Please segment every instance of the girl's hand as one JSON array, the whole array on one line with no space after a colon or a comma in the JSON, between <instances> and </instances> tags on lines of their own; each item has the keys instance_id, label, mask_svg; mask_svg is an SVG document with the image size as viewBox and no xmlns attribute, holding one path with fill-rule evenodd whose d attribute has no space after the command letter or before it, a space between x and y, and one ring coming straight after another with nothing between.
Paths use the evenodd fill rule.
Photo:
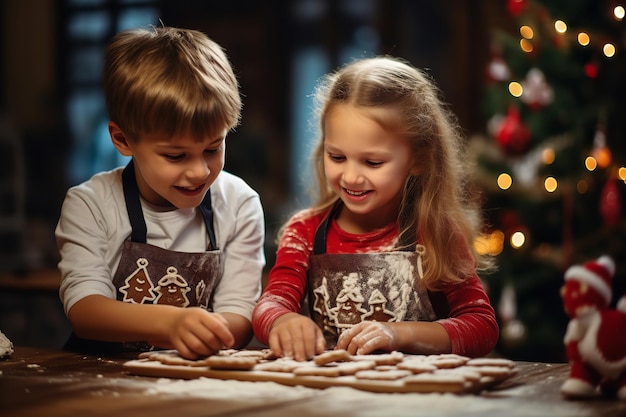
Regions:
<instances>
[{"instance_id":1,"label":"girl's hand","mask_svg":"<svg viewBox=\"0 0 626 417\"><path fill-rule=\"evenodd\" d=\"M388 323L372 321L364 321L342 332L338 339L336 349L345 349L351 354L365 355L377 350L386 351L392 351L397 349L397 338L396 329Z\"/></svg>"},{"instance_id":2,"label":"girl's hand","mask_svg":"<svg viewBox=\"0 0 626 417\"><path fill-rule=\"evenodd\" d=\"M309 317L296 313L288 313L275 320L269 335L269 347L276 356L281 357L290 357L298 361L302 361L310 359L317 354L323 353L326 344L321 329Z\"/></svg>"},{"instance_id":3,"label":"girl's hand","mask_svg":"<svg viewBox=\"0 0 626 417\"><path fill-rule=\"evenodd\" d=\"M151 341L152 344L163 347L176 349L181 356L190 359L195 359L201 356L207 356L215 353L222 349L229 348L233 346L235 340L233 335L229 329L227 320L220 314L209 312L204 309L196 307L178 309L168 327L167 332L170 340L166 342L168 346L164 346L156 341Z\"/></svg>"}]
</instances>

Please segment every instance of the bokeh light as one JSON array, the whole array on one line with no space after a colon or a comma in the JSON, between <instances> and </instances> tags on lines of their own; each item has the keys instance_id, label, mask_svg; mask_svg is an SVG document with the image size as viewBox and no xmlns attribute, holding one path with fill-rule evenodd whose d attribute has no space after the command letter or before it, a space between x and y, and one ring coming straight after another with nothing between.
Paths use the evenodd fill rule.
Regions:
<instances>
[{"instance_id":1,"label":"bokeh light","mask_svg":"<svg viewBox=\"0 0 626 417\"><path fill-rule=\"evenodd\" d=\"M526 241L526 237L523 232L519 231L515 231L511 236L510 241L512 247L517 249L522 247Z\"/></svg>"},{"instance_id":2,"label":"bokeh light","mask_svg":"<svg viewBox=\"0 0 626 417\"><path fill-rule=\"evenodd\" d=\"M588 171L594 171L597 167L597 163L596 159L591 156L588 156L585 160L585 166Z\"/></svg>"},{"instance_id":3,"label":"bokeh light","mask_svg":"<svg viewBox=\"0 0 626 417\"><path fill-rule=\"evenodd\" d=\"M532 39L534 35L534 33L531 27L526 25L520 27L520 33L523 38L528 39Z\"/></svg>"},{"instance_id":4,"label":"bokeh light","mask_svg":"<svg viewBox=\"0 0 626 417\"><path fill-rule=\"evenodd\" d=\"M519 97L522 95L523 91L522 85L518 82L511 82L509 85L509 93L515 97Z\"/></svg>"},{"instance_id":5,"label":"bokeh light","mask_svg":"<svg viewBox=\"0 0 626 417\"><path fill-rule=\"evenodd\" d=\"M609 58L614 56L616 52L616 49L614 45L610 43L608 43L603 46L603 52L606 57L610 57Z\"/></svg>"},{"instance_id":6,"label":"bokeh light","mask_svg":"<svg viewBox=\"0 0 626 417\"><path fill-rule=\"evenodd\" d=\"M532 43L529 40L525 39L521 39L520 42L520 47L524 52L528 53L532 52L534 48Z\"/></svg>"},{"instance_id":7,"label":"bokeh light","mask_svg":"<svg viewBox=\"0 0 626 417\"><path fill-rule=\"evenodd\" d=\"M557 190L558 184L556 178L552 177L547 177L544 182L544 186L546 190L547 191L551 193Z\"/></svg>"},{"instance_id":8,"label":"bokeh light","mask_svg":"<svg viewBox=\"0 0 626 417\"><path fill-rule=\"evenodd\" d=\"M543 150L542 155L542 160L544 164L549 165L553 163L555 159L555 154L554 150L550 148L547 148Z\"/></svg>"},{"instance_id":9,"label":"bokeh light","mask_svg":"<svg viewBox=\"0 0 626 417\"><path fill-rule=\"evenodd\" d=\"M503 190L507 190L512 184L512 179L510 175L506 173L503 173L498 176L497 181L498 186Z\"/></svg>"}]
</instances>

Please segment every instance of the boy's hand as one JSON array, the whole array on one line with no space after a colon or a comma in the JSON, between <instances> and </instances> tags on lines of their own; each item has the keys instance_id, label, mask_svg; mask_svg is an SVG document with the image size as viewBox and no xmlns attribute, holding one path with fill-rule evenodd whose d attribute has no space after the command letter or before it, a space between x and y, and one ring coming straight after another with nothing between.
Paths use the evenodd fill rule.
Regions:
<instances>
[{"instance_id":1,"label":"boy's hand","mask_svg":"<svg viewBox=\"0 0 626 417\"><path fill-rule=\"evenodd\" d=\"M276 356L281 357L289 357L299 361L304 361L312 358L314 355L322 353L325 349L326 343L321 330L311 319L303 315L296 313L288 313L275 320L269 335L269 347Z\"/></svg>"},{"instance_id":2,"label":"boy's hand","mask_svg":"<svg viewBox=\"0 0 626 417\"><path fill-rule=\"evenodd\" d=\"M170 323L168 331L169 337L169 343L171 347L177 350L181 356L190 359L195 359L201 356L207 356L213 354L222 349L231 348L235 341L234 337L229 329L227 320L220 314L210 312L198 307L193 307L189 308L181 308L179 312L175 315L174 320Z\"/></svg>"}]
</instances>

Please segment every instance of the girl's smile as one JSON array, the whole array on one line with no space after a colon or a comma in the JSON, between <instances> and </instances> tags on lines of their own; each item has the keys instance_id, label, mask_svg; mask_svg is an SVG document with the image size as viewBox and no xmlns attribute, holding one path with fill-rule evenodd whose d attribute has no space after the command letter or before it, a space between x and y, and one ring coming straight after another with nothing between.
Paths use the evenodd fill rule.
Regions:
<instances>
[{"instance_id":1,"label":"girl's smile","mask_svg":"<svg viewBox=\"0 0 626 417\"><path fill-rule=\"evenodd\" d=\"M342 188L346 195L346 198L352 199L354 201L360 201L366 198L371 192L372 191L359 191L351 190L346 188Z\"/></svg>"}]
</instances>

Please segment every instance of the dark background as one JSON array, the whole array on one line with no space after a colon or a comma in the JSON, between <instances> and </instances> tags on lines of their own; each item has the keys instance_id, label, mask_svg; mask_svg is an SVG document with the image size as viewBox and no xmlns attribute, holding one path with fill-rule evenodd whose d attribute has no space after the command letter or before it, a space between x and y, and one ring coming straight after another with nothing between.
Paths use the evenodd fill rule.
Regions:
<instances>
[{"instance_id":1,"label":"dark background","mask_svg":"<svg viewBox=\"0 0 626 417\"><path fill-rule=\"evenodd\" d=\"M166 25L202 30L225 48L238 75L244 100L242 123L229 137L226 168L244 178L261 194L268 221L268 244L273 245L273 233L294 205L292 189L297 181L292 172L298 168L290 157L296 129L305 130L293 124L295 107L291 81L294 55L312 44L326 52L329 69L342 63L338 50L365 24L377 37L376 50L363 51L364 55L387 54L400 56L429 71L437 81L445 97L468 133L484 130L485 119L479 112L485 63L487 59L490 30L511 23L501 1L434 0L324 1L199 1L181 0L146 2L158 10L158 18ZM100 39L80 44L68 34L68 26L77 13L88 12L101 8L112 14L119 13L125 1L99 1L5 0L2 7L1 118L17 133L23 154L23 211L27 238L23 246L30 255L29 262L6 262L4 270L10 264L29 269L35 264L47 266L56 262L56 252L51 236L65 191L70 186L87 178L71 176L73 152L91 138L79 136L69 128L68 100L78 88L101 88L92 80L90 85L73 74L73 55L79 48L96 46L101 49L118 28L112 25L104 29ZM368 4L361 14L344 12L350 4ZM297 7L317 9L313 17L303 17ZM6 152L5 168L9 173L16 160ZM94 64L93 73L101 70Z\"/></svg>"},{"instance_id":2,"label":"dark background","mask_svg":"<svg viewBox=\"0 0 626 417\"><path fill-rule=\"evenodd\" d=\"M273 261L276 231L294 209L304 204L301 180L308 175L307 165L293 153L313 139L303 118L311 88L296 83L305 67L298 66L298 56L313 47L321 54L329 71L351 58L381 54L399 55L432 74L468 138L486 131L488 118L483 109L486 64L492 59L492 34L497 28L513 34L518 30L504 0L313 0L273 1L233 0L222 1L76 0L3 0L1 8L0 67L0 172L3 176L0 203L0 274L22 277L40 271L54 271L58 258L53 234L66 188L86 179L105 159L94 145L99 120L86 120L70 103L81 92L99 92L99 58L106 43L120 28L116 23L129 7L145 8L153 18L153 23L201 30L224 47L238 75L244 102L242 123L228 138L226 169L246 179L260 194L265 211L267 228L266 253L269 268ZM0 287L0 330L19 345L60 346L69 329L55 290L38 288L17 290ZM99 35L77 39L77 16L102 13L102 28L93 23L82 23ZM87 125L86 134L76 134L75 124ZM346 45L357 45L347 57ZM81 65L81 56L92 57ZM548 359L561 356L559 351Z\"/></svg>"}]
</instances>

